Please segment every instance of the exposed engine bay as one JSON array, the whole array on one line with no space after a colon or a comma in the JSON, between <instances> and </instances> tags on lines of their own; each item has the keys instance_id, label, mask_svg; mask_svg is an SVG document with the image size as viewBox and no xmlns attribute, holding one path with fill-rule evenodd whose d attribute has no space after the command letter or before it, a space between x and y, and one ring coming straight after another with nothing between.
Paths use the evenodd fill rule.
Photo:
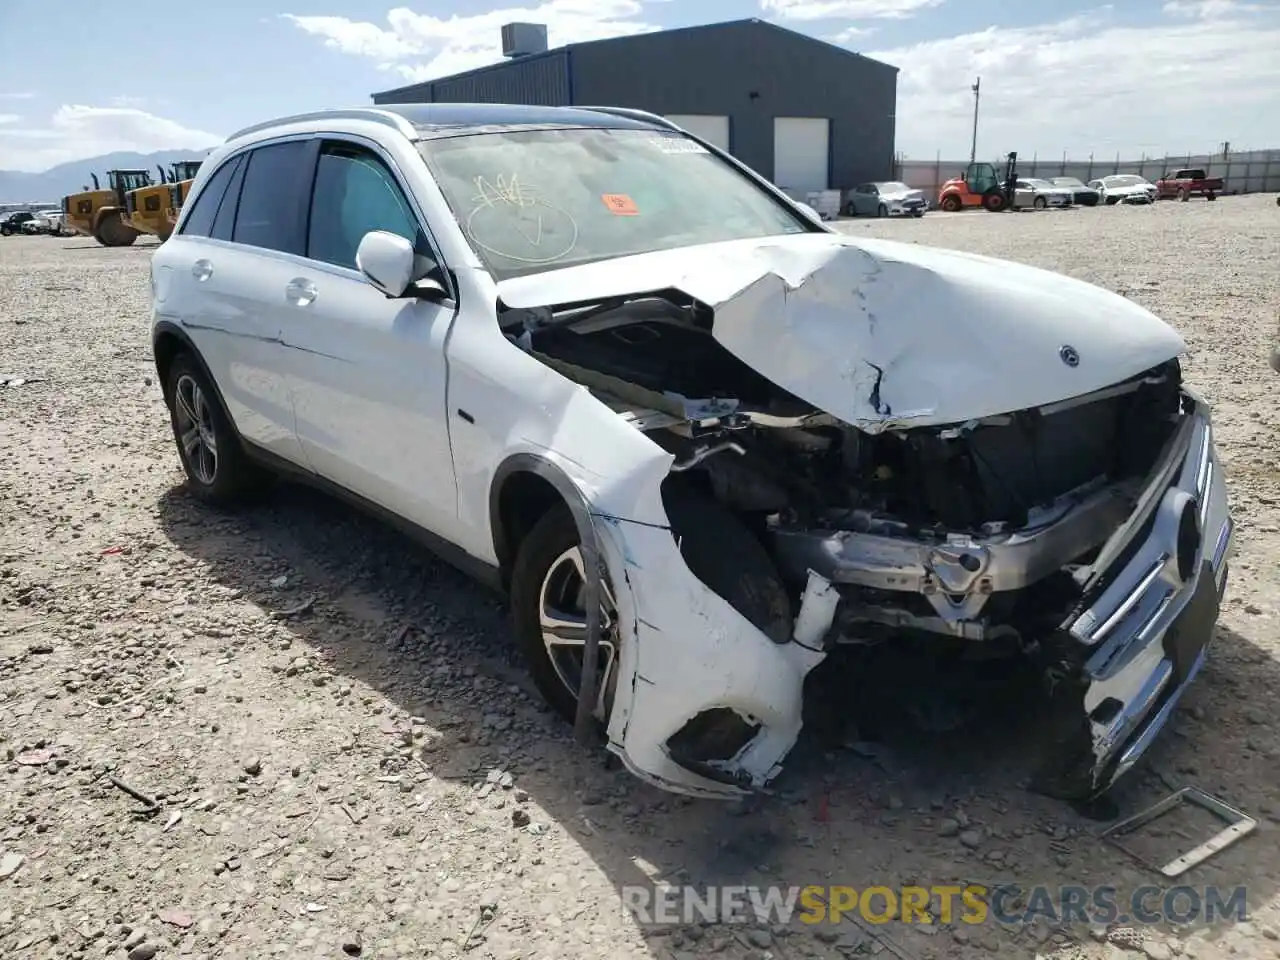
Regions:
<instances>
[{"instance_id":1,"label":"exposed engine bay","mask_svg":"<svg viewBox=\"0 0 1280 960\"><path fill-rule=\"evenodd\" d=\"M1106 389L1049 405L957 424L863 432L795 397L738 359L710 335L713 311L679 291L663 292L567 307L508 310L502 317L504 329L525 351L590 391L676 458L671 472L733 509L764 542L795 599L802 595L812 571L837 587L839 609L822 645L873 644L905 633L988 643L1010 653L1030 651L1079 605L1093 558L1133 510L1154 465L1185 411L1179 364L1175 359ZM869 403L878 406L880 370Z\"/></svg>"}]
</instances>

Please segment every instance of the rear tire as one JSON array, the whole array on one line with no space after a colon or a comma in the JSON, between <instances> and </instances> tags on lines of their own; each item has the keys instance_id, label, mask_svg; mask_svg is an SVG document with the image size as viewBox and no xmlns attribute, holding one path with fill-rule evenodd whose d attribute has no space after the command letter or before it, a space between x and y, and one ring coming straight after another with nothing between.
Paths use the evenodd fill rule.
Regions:
<instances>
[{"instance_id":1,"label":"rear tire","mask_svg":"<svg viewBox=\"0 0 1280 960\"><path fill-rule=\"evenodd\" d=\"M1002 212L1006 207L1006 199L1003 193L996 192L992 192L985 195L982 200L982 207L989 212Z\"/></svg>"},{"instance_id":2,"label":"rear tire","mask_svg":"<svg viewBox=\"0 0 1280 960\"><path fill-rule=\"evenodd\" d=\"M246 456L238 435L209 378L190 354L180 352L171 362L165 387L174 438L191 493L199 499L213 505L225 505L242 499L264 487L267 475Z\"/></svg>"},{"instance_id":3,"label":"rear tire","mask_svg":"<svg viewBox=\"0 0 1280 960\"><path fill-rule=\"evenodd\" d=\"M1212 192L1206 193L1206 201L1214 201L1217 199L1217 195Z\"/></svg>"},{"instance_id":4,"label":"rear tire","mask_svg":"<svg viewBox=\"0 0 1280 960\"><path fill-rule=\"evenodd\" d=\"M1190 196L1189 192L1184 188L1178 188L1177 197L1180 202L1186 202L1189 200Z\"/></svg>"},{"instance_id":5,"label":"rear tire","mask_svg":"<svg viewBox=\"0 0 1280 960\"><path fill-rule=\"evenodd\" d=\"M585 613L573 583L565 584L565 564L574 565L572 554L579 546L578 530L568 506L558 505L541 518L521 543L511 574L510 605L516 637L537 688L554 711L571 722L575 719L582 657L574 643L555 643L564 636L544 637L543 623L585 623ZM775 642L787 642L793 629L790 601L780 576L762 545L732 513L714 500L675 490L666 500L669 518L685 562L694 575ZM612 586L603 601L606 624L601 636L601 668L602 698L596 709L596 720L605 724L612 706L619 636L610 619L617 620L608 607Z\"/></svg>"}]
</instances>

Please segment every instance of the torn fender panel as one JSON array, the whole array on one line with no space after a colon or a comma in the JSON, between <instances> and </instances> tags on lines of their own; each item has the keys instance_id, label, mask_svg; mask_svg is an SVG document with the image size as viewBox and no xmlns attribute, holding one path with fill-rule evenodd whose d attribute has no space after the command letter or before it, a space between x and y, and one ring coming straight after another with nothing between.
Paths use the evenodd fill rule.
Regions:
<instances>
[{"instance_id":1,"label":"torn fender panel","mask_svg":"<svg viewBox=\"0 0 1280 960\"><path fill-rule=\"evenodd\" d=\"M1182 353L1186 344L1172 328L1137 304L1100 288L1052 272L961 252L830 234L810 234L680 248L518 278L497 285L502 302L509 307L550 306L675 287L715 310L713 335L729 350L772 381L823 410L868 431L959 422L1069 399L1119 382Z\"/></svg>"},{"instance_id":2,"label":"torn fender panel","mask_svg":"<svg viewBox=\"0 0 1280 960\"><path fill-rule=\"evenodd\" d=\"M616 699L608 730L611 749L620 754L633 771L667 789L702 796L735 796L745 789L762 787L774 776L800 733L804 676L826 656L793 643L775 644L690 573L669 530L595 515L596 530L616 593L623 632ZM667 740L700 712L725 707L760 724L760 732L721 770L739 781L738 786L707 778L676 764L666 750Z\"/></svg>"}]
</instances>

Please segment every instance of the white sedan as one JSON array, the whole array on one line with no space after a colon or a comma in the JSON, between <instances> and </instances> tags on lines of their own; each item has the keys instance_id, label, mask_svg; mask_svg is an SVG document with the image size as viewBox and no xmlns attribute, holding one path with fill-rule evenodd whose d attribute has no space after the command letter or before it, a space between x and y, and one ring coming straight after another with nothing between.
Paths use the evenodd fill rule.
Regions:
<instances>
[{"instance_id":1,"label":"white sedan","mask_svg":"<svg viewBox=\"0 0 1280 960\"><path fill-rule=\"evenodd\" d=\"M1156 185L1137 175L1110 175L1090 182L1089 186L1099 191L1102 202L1112 206L1118 203L1133 204L1144 204L1153 203L1156 199L1158 191Z\"/></svg>"},{"instance_id":2,"label":"white sedan","mask_svg":"<svg viewBox=\"0 0 1280 960\"><path fill-rule=\"evenodd\" d=\"M860 703L839 678L866 676L868 647L921 651L947 677L974 677L951 692L979 710L993 657L1027 664L1043 687L1047 749L1032 784L1055 797L1095 797L1135 763L1164 725L1208 654L1233 536L1207 406L1180 382L1181 336L1134 301L1065 276L961 252L842 235L811 217L755 172L649 114L610 108L420 104L321 112L269 122L237 133L204 162L172 237L155 252L151 269L153 355L191 494L227 506L274 472L325 488L396 522L510 597L515 636L547 701L649 782L690 795L732 797L767 785L800 734L807 675L828 676L843 702Z\"/></svg>"}]
</instances>

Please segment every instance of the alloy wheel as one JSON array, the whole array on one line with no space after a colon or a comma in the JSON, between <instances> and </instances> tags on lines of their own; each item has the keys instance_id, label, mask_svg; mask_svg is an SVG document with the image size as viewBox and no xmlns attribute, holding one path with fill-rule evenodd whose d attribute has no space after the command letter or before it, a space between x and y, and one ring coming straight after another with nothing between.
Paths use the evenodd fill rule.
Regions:
<instances>
[{"instance_id":1,"label":"alloy wheel","mask_svg":"<svg viewBox=\"0 0 1280 960\"><path fill-rule=\"evenodd\" d=\"M212 485L217 475L218 459L216 438L211 406L203 390L193 377L184 374L177 381L174 400L178 435L184 459L195 477L206 486Z\"/></svg>"},{"instance_id":2,"label":"alloy wheel","mask_svg":"<svg viewBox=\"0 0 1280 960\"><path fill-rule=\"evenodd\" d=\"M556 558L548 568L539 591L539 619L544 648L558 679L575 698L581 686L583 659L587 631L584 599L586 584L582 552L574 545ZM615 686L618 630L615 598L606 578L601 579L601 625L598 660L598 698L593 712L598 720L606 721Z\"/></svg>"}]
</instances>

